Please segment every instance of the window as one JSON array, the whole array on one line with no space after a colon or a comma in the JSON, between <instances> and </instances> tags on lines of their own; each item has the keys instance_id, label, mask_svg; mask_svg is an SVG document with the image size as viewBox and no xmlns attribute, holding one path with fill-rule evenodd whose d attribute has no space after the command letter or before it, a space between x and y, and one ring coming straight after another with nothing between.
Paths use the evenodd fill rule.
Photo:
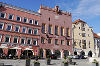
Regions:
<instances>
[{"instance_id":1,"label":"window","mask_svg":"<svg viewBox=\"0 0 100 66\"><path fill-rule=\"evenodd\" d=\"M15 25L15 32L19 32L20 26Z\"/></svg>"},{"instance_id":2,"label":"window","mask_svg":"<svg viewBox=\"0 0 100 66\"><path fill-rule=\"evenodd\" d=\"M20 39L18 37L14 37L13 39L13 43L18 43L18 39Z\"/></svg>"},{"instance_id":3,"label":"window","mask_svg":"<svg viewBox=\"0 0 100 66\"><path fill-rule=\"evenodd\" d=\"M52 43L52 39L49 38L48 41L49 45L50 44Z\"/></svg>"},{"instance_id":4,"label":"window","mask_svg":"<svg viewBox=\"0 0 100 66\"><path fill-rule=\"evenodd\" d=\"M38 25L38 20L35 20L35 23L33 24Z\"/></svg>"},{"instance_id":5,"label":"window","mask_svg":"<svg viewBox=\"0 0 100 66\"><path fill-rule=\"evenodd\" d=\"M2 36L0 33L0 41L1 43Z\"/></svg>"},{"instance_id":6,"label":"window","mask_svg":"<svg viewBox=\"0 0 100 66\"><path fill-rule=\"evenodd\" d=\"M55 26L55 35L58 35L58 26Z\"/></svg>"},{"instance_id":7,"label":"window","mask_svg":"<svg viewBox=\"0 0 100 66\"><path fill-rule=\"evenodd\" d=\"M32 28L28 28L28 34L32 34Z\"/></svg>"},{"instance_id":8,"label":"window","mask_svg":"<svg viewBox=\"0 0 100 66\"><path fill-rule=\"evenodd\" d=\"M66 34L68 38L70 35L70 29L68 28L66 28Z\"/></svg>"},{"instance_id":9,"label":"window","mask_svg":"<svg viewBox=\"0 0 100 66\"><path fill-rule=\"evenodd\" d=\"M5 38L5 42L9 42L10 44L10 38L11 36L6 35Z\"/></svg>"},{"instance_id":10,"label":"window","mask_svg":"<svg viewBox=\"0 0 100 66\"><path fill-rule=\"evenodd\" d=\"M22 33L26 33L26 27L23 27L22 32Z\"/></svg>"},{"instance_id":11,"label":"window","mask_svg":"<svg viewBox=\"0 0 100 66\"><path fill-rule=\"evenodd\" d=\"M44 44L45 42L45 38L43 37L41 37L41 43Z\"/></svg>"},{"instance_id":12,"label":"window","mask_svg":"<svg viewBox=\"0 0 100 66\"><path fill-rule=\"evenodd\" d=\"M29 19L29 24L33 24L33 20L31 19Z\"/></svg>"},{"instance_id":13,"label":"window","mask_svg":"<svg viewBox=\"0 0 100 66\"><path fill-rule=\"evenodd\" d=\"M31 38L27 38L27 44L31 44Z\"/></svg>"},{"instance_id":14,"label":"window","mask_svg":"<svg viewBox=\"0 0 100 66\"><path fill-rule=\"evenodd\" d=\"M61 40L61 45L64 45L64 40Z\"/></svg>"},{"instance_id":15,"label":"window","mask_svg":"<svg viewBox=\"0 0 100 66\"><path fill-rule=\"evenodd\" d=\"M38 35L38 29L34 29L34 35Z\"/></svg>"},{"instance_id":16,"label":"window","mask_svg":"<svg viewBox=\"0 0 100 66\"><path fill-rule=\"evenodd\" d=\"M82 31L85 31L85 28L82 28Z\"/></svg>"},{"instance_id":17,"label":"window","mask_svg":"<svg viewBox=\"0 0 100 66\"><path fill-rule=\"evenodd\" d=\"M50 16L48 20L50 21Z\"/></svg>"},{"instance_id":18,"label":"window","mask_svg":"<svg viewBox=\"0 0 100 66\"><path fill-rule=\"evenodd\" d=\"M52 25L49 25L49 34L52 34Z\"/></svg>"},{"instance_id":19,"label":"window","mask_svg":"<svg viewBox=\"0 0 100 66\"><path fill-rule=\"evenodd\" d=\"M55 39L55 44L58 44L58 39Z\"/></svg>"},{"instance_id":20,"label":"window","mask_svg":"<svg viewBox=\"0 0 100 66\"><path fill-rule=\"evenodd\" d=\"M80 27L79 28L80 30Z\"/></svg>"},{"instance_id":21,"label":"window","mask_svg":"<svg viewBox=\"0 0 100 66\"><path fill-rule=\"evenodd\" d=\"M25 23L27 23L27 18L25 16L23 19L24 24Z\"/></svg>"},{"instance_id":22,"label":"window","mask_svg":"<svg viewBox=\"0 0 100 66\"><path fill-rule=\"evenodd\" d=\"M37 43L37 39L33 39L33 45L35 46L39 45Z\"/></svg>"},{"instance_id":23,"label":"window","mask_svg":"<svg viewBox=\"0 0 100 66\"><path fill-rule=\"evenodd\" d=\"M81 33L78 34L81 36Z\"/></svg>"},{"instance_id":24,"label":"window","mask_svg":"<svg viewBox=\"0 0 100 66\"><path fill-rule=\"evenodd\" d=\"M81 39L79 42L79 46L81 47Z\"/></svg>"},{"instance_id":25,"label":"window","mask_svg":"<svg viewBox=\"0 0 100 66\"><path fill-rule=\"evenodd\" d=\"M46 24L42 24L42 33L46 33Z\"/></svg>"},{"instance_id":26,"label":"window","mask_svg":"<svg viewBox=\"0 0 100 66\"><path fill-rule=\"evenodd\" d=\"M70 40L67 40L67 44L69 47L70 43Z\"/></svg>"},{"instance_id":27,"label":"window","mask_svg":"<svg viewBox=\"0 0 100 66\"><path fill-rule=\"evenodd\" d=\"M13 20L13 15L11 14L9 14L8 19Z\"/></svg>"},{"instance_id":28,"label":"window","mask_svg":"<svg viewBox=\"0 0 100 66\"><path fill-rule=\"evenodd\" d=\"M84 33L82 33L82 37L86 37L86 34Z\"/></svg>"},{"instance_id":29,"label":"window","mask_svg":"<svg viewBox=\"0 0 100 66\"><path fill-rule=\"evenodd\" d=\"M61 36L64 36L64 27L61 27Z\"/></svg>"},{"instance_id":30,"label":"window","mask_svg":"<svg viewBox=\"0 0 100 66\"><path fill-rule=\"evenodd\" d=\"M82 40L83 45L82 46L83 49L86 49L86 40Z\"/></svg>"},{"instance_id":31,"label":"window","mask_svg":"<svg viewBox=\"0 0 100 66\"><path fill-rule=\"evenodd\" d=\"M2 30L4 26L4 23L0 23L0 30Z\"/></svg>"},{"instance_id":32,"label":"window","mask_svg":"<svg viewBox=\"0 0 100 66\"><path fill-rule=\"evenodd\" d=\"M82 25L81 23L82 27L86 27L85 26L84 22Z\"/></svg>"},{"instance_id":33,"label":"window","mask_svg":"<svg viewBox=\"0 0 100 66\"><path fill-rule=\"evenodd\" d=\"M5 18L6 14L4 13L0 13L0 17L3 18Z\"/></svg>"},{"instance_id":34,"label":"window","mask_svg":"<svg viewBox=\"0 0 100 66\"><path fill-rule=\"evenodd\" d=\"M12 29L12 24L7 24L7 28L6 29L7 31L11 31Z\"/></svg>"},{"instance_id":35,"label":"window","mask_svg":"<svg viewBox=\"0 0 100 66\"><path fill-rule=\"evenodd\" d=\"M21 17L19 16L17 16L16 20L19 21L21 21Z\"/></svg>"},{"instance_id":36,"label":"window","mask_svg":"<svg viewBox=\"0 0 100 66\"><path fill-rule=\"evenodd\" d=\"M25 44L25 38L21 38L21 44Z\"/></svg>"}]
</instances>

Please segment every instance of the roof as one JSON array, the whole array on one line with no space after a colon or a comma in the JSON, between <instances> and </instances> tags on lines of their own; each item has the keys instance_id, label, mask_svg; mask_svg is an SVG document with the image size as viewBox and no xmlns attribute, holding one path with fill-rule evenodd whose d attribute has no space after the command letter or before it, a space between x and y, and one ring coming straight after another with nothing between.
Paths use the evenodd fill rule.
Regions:
<instances>
[{"instance_id":1,"label":"roof","mask_svg":"<svg viewBox=\"0 0 100 66\"><path fill-rule=\"evenodd\" d=\"M0 2L0 6L6 7L18 10L24 12L32 14L39 16L40 16L40 13L32 11L22 8L10 5L9 5L5 3Z\"/></svg>"},{"instance_id":2,"label":"roof","mask_svg":"<svg viewBox=\"0 0 100 66\"><path fill-rule=\"evenodd\" d=\"M95 38L100 38L100 36L98 36L95 32L94 35Z\"/></svg>"},{"instance_id":3,"label":"roof","mask_svg":"<svg viewBox=\"0 0 100 66\"><path fill-rule=\"evenodd\" d=\"M85 23L87 23L83 21L79 19L71 23L76 24L80 22Z\"/></svg>"}]
</instances>

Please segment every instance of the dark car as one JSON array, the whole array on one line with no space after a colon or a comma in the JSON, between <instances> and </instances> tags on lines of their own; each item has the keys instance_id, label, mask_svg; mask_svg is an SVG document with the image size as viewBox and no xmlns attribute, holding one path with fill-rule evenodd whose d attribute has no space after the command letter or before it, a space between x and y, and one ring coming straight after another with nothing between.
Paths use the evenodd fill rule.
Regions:
<instances>
[{"instance_id":1,"label":"dark car","mask_svg":"<svg viewBox=\"0 0 100 66\"><path fill-rule=\"evenodd\" d=\"M57 56L54 54L53 54L49 57L52 59L57 59Z\"/></svg>"}]
</instances>

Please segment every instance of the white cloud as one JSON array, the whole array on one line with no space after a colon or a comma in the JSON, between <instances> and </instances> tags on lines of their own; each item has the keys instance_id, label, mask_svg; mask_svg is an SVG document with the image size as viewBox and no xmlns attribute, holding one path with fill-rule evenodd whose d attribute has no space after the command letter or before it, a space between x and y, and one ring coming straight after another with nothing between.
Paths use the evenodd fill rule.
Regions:
<instances>
[{"instance_id":1,"label":"white cloud","mask_svg":"<svg viewBox=\"0 0 100 66\"><path fill-rule=\"evenodd\" d=\"M81 0L79 4L76 9L72 11L73 16L91 16L91 17L100 15L100 0Z\"/></svg>"}]
</instances>

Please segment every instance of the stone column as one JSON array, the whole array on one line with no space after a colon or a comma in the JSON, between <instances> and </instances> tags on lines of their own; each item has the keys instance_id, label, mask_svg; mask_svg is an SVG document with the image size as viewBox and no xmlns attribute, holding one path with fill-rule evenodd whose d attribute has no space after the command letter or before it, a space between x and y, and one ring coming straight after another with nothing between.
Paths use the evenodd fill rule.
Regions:
<instances>
[{"instance_id":1,"label":"stone column","mask_svg":"<svg viewBox=\"0 0 100 66\"><path fill-rule=\"evenodd\" d=\"M64 56L63 50L59 51L61 52L61 58L65 57Z\"/></svg>"},{"instance_id":2,"label":"stone column","mask_svg":"<svg viewBox=\"0 0 100 66\"><path fill-rule=\"evenodd\" d=\"M54 54L54 51L52 50L51 49L51 53Z\"/></svg>"},{"instance_id":3,"label":"stone column","mask_svg":"<svg viewBox=\"0 0 100 66\"><path fill-rule=\"evenodd\" d=\"M43 58L46 58L46 51L47 50L43 49Z\"/></svg>"}]
</instances>

